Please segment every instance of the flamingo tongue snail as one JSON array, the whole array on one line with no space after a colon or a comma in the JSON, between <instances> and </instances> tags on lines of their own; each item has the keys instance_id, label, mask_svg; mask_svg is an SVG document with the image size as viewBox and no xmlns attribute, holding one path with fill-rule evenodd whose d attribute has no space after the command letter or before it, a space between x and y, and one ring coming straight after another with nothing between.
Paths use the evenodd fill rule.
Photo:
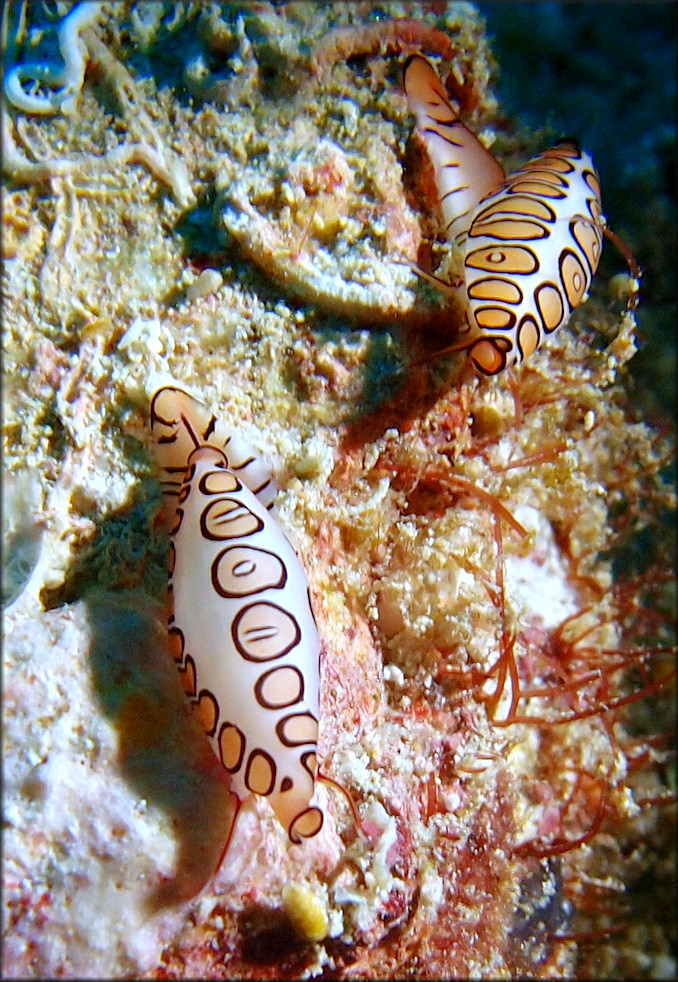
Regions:
<instances>
[{"instance_id":1,"label":"flamingo tongue snail","mask_svg":"<svg viewBox=\"0 0 678 982\"><path fill-rule=\"evenodd\" d=\"M496 188L504 178L504 170L477 138L461 121L449 102L441 81L427 60L415 54L406 61L404 71L404 83L409 106L418 118L418 131L424 140L432 163L447 235L452 242L467 231L470 216L482 198Z\"/></svg>"},{"instance_id":2,"label":"flamingo tongue snail","mask_svg":"<svg viewBox=\"0 0 678 982\"><path fill-rule=\"evenodd\" d=\"M265 796L294 844L317 834L324 823L322 810L311 803L316 781L319 704L319 640L305 575L298 557L271 512L272 485L262 465L250 455L230 454L234 438L226 436L209 410L183 390L169 386L157 390L151 403L151 423L163 486L173 513L170 551L169 612L170 647L186 692L198 713L216 755L231 776L231 787L240 803L252 795Z\"/></svg>"},{"instance_id":3,"label":"flamingo tongue snail","mask_svg":"<svg viewBox=\"0 0 678 982\"><path fill-rule=\"evenodd\" d=\"M443 351L467 349L474 366L484 374L493 375L529 356L547 336L566 323L574 309L587 299L587 293L601 257L603 234L607 234L623 251L632 276L632 295L628 308L636 306L639 270L628 250L604 225L599 179L590 156L570 139L542 152L506 178L500 165L458 118L432 65L420 55L411 55L404 65L404 86L410 107L417 118L417 128L430 155L447 235L463 256L463 300L470 332L469 340ZM457 287L426 276L454 293Z\"/></svg>"}]
</instances>

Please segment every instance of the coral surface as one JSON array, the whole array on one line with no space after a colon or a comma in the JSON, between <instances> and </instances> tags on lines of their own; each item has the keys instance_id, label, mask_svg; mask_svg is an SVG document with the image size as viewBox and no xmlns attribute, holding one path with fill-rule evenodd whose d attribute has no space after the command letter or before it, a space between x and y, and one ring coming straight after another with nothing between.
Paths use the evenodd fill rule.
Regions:
<instances>
[{"instance_id":1,"label":"coral surface","mask_svg":"<svg viewBox=\"0 0 678 982\"><path fill-rule=\"evenodd\" d=\"M410 264L452 269L426 161L401 86L402 61L415 50L431 57L471 129L511 167L534 151L533 135L508 129L492 90L494 64L478 12L467 3L69 3L4 5L2 30L8 61L3 119L4 467L4 973L7 977L222 978L660 977L672 970L675 806L671 756L673 647L671 426L652 426L636 414L626 367L638 348L635 320L599 278L588 302L521 367L488 380L476 376L463 355L429 357L455 334L459 314ZM331 783L316 787L327 820L317 838L293 846L263 798L242 807L222 866L213 875L234 814L228 782L183 694L166 646L165 599L168 541L150 449L149 403L158 386L174 382L190 390L256 448L276 476L280 520L304 560L321 640L320 757L323 772L350 793L360 820Z\"/></svg>"}]
</instances>

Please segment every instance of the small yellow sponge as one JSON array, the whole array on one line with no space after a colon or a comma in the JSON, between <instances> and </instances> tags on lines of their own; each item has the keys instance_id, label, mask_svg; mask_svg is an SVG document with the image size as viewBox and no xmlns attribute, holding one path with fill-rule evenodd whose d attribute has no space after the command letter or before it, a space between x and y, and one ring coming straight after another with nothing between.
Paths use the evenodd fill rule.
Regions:
<instances>
[{"instance_id":1,"label":"small yellow sponge","mask_svg":"<svg viewBox=\"0 0 678 982\"><path fill-rule=\"evenodd\" d=\"M326 937L329 925L326 905L321 897L317 896L311 889L304 885L292 882L285 887L283 893L283 902L285 911L294 929L301 935L313 941L319 941Z\"/></svg>"}]
</instances>

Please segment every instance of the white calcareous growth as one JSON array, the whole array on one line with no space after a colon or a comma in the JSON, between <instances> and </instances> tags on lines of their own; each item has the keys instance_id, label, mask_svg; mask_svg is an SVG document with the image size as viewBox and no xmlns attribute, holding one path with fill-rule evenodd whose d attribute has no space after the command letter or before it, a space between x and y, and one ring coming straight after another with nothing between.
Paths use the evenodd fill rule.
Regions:
<instances>
[{"instance_id":1,"label":"white calcareous growth","mask_svg":"<svg viewBox=\"0 0 678 982\"><path fill-rule=\"evenodd\" d=\"M94 23L101 13L101 4L97 2L85 2L76 5L63 21L58 30L59 49L63 62L62 66L44 62L14 65L5 77L4 86L6 98L16 108L27 113L42 115L50 115L62 112L72 115L75 111L77 99L83 84L86 66L86 48L79 35L82 30ZM43 94L31 90L39 83L45 90Z\"/></svg>"}]
</instances>

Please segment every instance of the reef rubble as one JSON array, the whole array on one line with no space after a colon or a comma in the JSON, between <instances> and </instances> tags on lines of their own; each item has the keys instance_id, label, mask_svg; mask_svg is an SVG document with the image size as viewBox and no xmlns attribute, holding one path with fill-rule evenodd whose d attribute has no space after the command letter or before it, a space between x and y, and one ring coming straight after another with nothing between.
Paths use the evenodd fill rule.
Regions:
<instances>
[{"instance_id":1,"label":"reef rubble","mask_svg":"<svg viewBox=\"0 0 678 982\"><path fill-rule=\"evenodd\" d=\"M636 414L627 374L638 344L637 323L599 279L588 303L522 367L491 379L475 376L462 355L426 361L455 325L456 312L409 265L428 260L449 273L455 259L435 232L438 216L400 81L402 57L419 48L436 60L470 125L496 154L518 160L533 136L507 127L493 91L494 62L480 15L467 3L231 4L109 2L4 5L2 31L9 62L3 116L4 478L4 971L13 977L283 978L658 977L671 967L671 926L662 915L662 891L671 889L675 810L670 758L675 612L670 559L675 490L668 480L673 434ZM279 516L304 560L322 642L320 756L324 772L351 792L362 824L357 830L344 796L321 784L316 794L328 817L317 840L291 847L267 802L258 798L242 809L224 862L212 880L233 811L226 779L184 697L167 653L164 605L168 536L158 516L160 493L150 454L149 405L156 388L171 381L189 389L256 448L276 476Z\"/></svg>"}]
</instances>

